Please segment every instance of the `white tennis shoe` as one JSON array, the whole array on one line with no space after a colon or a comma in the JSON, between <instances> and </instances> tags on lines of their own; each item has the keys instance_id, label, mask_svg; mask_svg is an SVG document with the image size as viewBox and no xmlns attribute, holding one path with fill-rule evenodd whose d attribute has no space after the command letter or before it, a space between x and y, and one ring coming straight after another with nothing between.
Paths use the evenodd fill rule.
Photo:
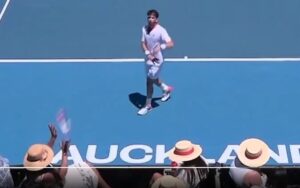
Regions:
<instances>
[{"instance_id":1,"label":"white tennis shoe","mask_svg":"<svg viewBox=\"0 0 300 188\"><path fill-rule=\"evenodd\" d=\"M141 116L145 115L152 110L152 106L151 105L147 105L145 106L138 111L138 115L143 115Z\"/></svg>"},{"instance_id":2,"label":"white tennis shoe","mask_svg":"<svg viewBox=\"0 0 300 188\"><path fill-rule=\"evenodd\" d=\"M168 89L165 91L164 92L162 98L161 96L161 101L164 102L165 102L170 99L171 95L172 90L173 92L173 87L172 86L168 86Z\"/></svg>"}]
</instances>

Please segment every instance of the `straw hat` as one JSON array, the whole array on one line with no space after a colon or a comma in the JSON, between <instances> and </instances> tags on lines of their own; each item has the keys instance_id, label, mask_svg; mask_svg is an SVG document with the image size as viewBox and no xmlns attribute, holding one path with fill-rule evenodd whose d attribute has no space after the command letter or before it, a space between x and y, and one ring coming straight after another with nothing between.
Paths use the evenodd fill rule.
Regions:
<instances>
[{"instance_id":1,"label":"straw hat","mask_svg":"<svg viewBox=\"0 0 300 188\"><path fill-rule=\"evenodd\" d=\"M200 145L196 145L191 142L192 141L186 140L182 140L177 142L174 148L172 148L169 152L168 151L170 160L178 162L190 161L200 156L202 152L202 149Z\"/></svg>"},{"instance_id":2,"label":"straw hat","mask_svg":"<svg viewBox=\"0 0 300 188\"><path fill-rule=\"evenodd\" d=\"M47 145L43 144L35 144L31 146L30 146L24 158L23 164L26 169L30 171L37 171L42 169L48 166L51 162L53 158L54 154L53 150Z\"/></svg>"},{"instance_id":3,"label":"straw hat","mask_svg":"<svg viewBox=\"0 0 300 188\"><path fill-rule=\"evenodd\" d=\"M237 155L241 163L249 167L253 167L253 168L262 166L267 163L270 157L270 150L267 144L266 143L259 139L254 138L250 138L250 139L245 140L240 144Z\"/></svg>"},{"instance_id":4,"label":"straw hat","mask_svg":"<svg viewBox=\"0 0 300 188\"><path fill-rule=\"evenodd\" d=\"M174 177L170 175L165 175L159 178L152 184L151 188L188 188L186 184L181 180L178 178Z\"/></svg>"}]
</instances>

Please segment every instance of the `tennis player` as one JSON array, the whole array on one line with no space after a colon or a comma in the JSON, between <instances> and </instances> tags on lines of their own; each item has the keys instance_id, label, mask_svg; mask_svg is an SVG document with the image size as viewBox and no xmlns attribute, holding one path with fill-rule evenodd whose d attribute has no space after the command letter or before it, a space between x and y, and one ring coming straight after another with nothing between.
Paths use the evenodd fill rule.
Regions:
<instances>
[{"instance_id":1,"label":"tennis player","mask_svg":"<svg viewBox=\"0 0 300 188\"><path fill-rule=\"evenodd\" d=\"M165 102L170 98L173 87L169 86L160 80L160 74L163 64L163 56L162 51L168 48L171 48L175 45L164 27L159 24L159 12L156 10L149 10L147 13L148 24L142 28L142 38L141 40L142 48L146 56L145 61L146 73L147 79L146 83L147 89L147 95L146 102L145 106L138 111L138 115L146 115L152 108L151 104L153 92L154 88L153 87L153 83L161 88L163 92L163 97L162 95L161 101Z\"/></svg>"}]
</instances>

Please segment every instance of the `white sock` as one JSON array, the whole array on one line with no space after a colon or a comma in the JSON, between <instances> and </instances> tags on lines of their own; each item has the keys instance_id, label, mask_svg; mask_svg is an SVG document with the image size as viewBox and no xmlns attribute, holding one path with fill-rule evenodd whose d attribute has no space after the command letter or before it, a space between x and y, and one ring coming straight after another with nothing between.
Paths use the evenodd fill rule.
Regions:
<instances>
[{"instance_id":1,"label":"white sock","mask_svg":"<svg viewBox=\"0 0 300 188\"><path fill-rule=\"evenodd\" d=\"M151 106L152 98L147 98L146 101L146 106L150 106L149 105Z\"/></svg>"},{"instance_id":2,"label":"white sock","mask_svg":"<svg viewBox=\"0 0 300 188\"><path fill-rule=\"evenodd\" d=\"M168 89L168 85L166 85L166 84L162 82L161 84L161 88L162 90L167 91Z\"/></svg>"}]
</instances>

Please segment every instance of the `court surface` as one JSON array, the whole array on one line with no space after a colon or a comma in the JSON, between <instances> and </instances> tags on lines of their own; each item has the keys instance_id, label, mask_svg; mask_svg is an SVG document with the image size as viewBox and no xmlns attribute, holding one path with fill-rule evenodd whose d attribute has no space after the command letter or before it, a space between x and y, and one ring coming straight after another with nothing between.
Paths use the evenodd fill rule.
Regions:
<instances>
[{"instance_id":1,"label":"court surface","mask_svg":"<svg viewBox=\"0 0 300 188\"><path fill-rule=\"evenodd\" d=\"M50 135L47 124L51 122L55 123L56 114L60 108L65 108L72 122L71 139L78 150L82 159L86 159L88 145L95 145L95 151L90 150L90 155L98 159L108 158L112 145L117 145L117 157L111 161L95 161L95 163L121 165L126 164L137 165L169 164L168 160L160 161L156 158L161 158L162 153L157 151L157 145L163 145L165 151L171 149L177 140L188 139L202 146L204 151L204 156L218 161L228 145L237 145L246 138L253 137L260 138L266 142L277 155L283 157L287 155L289 164L294 163L291 159L289 144L298 144L299 120L298 110L300 101L298 97L300 93L298 85L300 78L299 72L300 68L300 63L256 62L222 62L176 63L166 62L162 77L176 88L171 99L165 103L155 100L156 107L148 115L141 117L136 114L139 104L143 105L145 90L144 67L143 63L43 63L39 64L27 63L20 64L2 63L0 67L0 76L2 92L0 93L1 131L2 137L0 145L3 155L7 156L13 164L20 164L28 146L34 143L46 143ZM278 145L285 145L287 154L279 153ZM155 94L156 98L161 95L161 91L157 88ZM56 143L56 152L59 152L59 143ZM126 159L128 149L130 151Z\"/></svg>"},{"instance_id":2,"label":"court surface","mask_svg":"<svg viewBox=\"0 0 300 188\"><path fill-rule=\"evenodd\" d=\"M166 158L166 152L170 150L178 140L187 139L202 146L204 155L210 162L231 163L239 143L248 138L255 137L264 140L272 150L269 165L300 165L299 117L300 95L299 83L300 79L299 38L299 1L265 1L255 0L247 2L226 1L222 2L207 0L201 1L179 2L154 0L150 2L132 1L129 7L127 1L95 1L83 2L78 0L24 1L1 0L0 5L0 125L1 129L0 154L8 158L12 165L21 165L27 148L33 143L47 143L50 134L47 125L56 122L56 114L62 107L66 110L71 120L71 134L70 163L85 160L100 166L109 165L142 166L167 165L171 162ZM175 42L175 48L166 52L164 57L169 58L164 67L162 79L175 88L172 98L165 103L160 102L161 91L156 87L153 104L155 108L146 117L137 116L137 112L145 100L145 80L143 54L140 49L141 28L146 22L146 11L151 8L157 8L161 13L160 22L164 25ZM59 163L60 155L59 143L62 138L60 134L55 147L55 155L53 163Z\"/></svg>"}]
</instances>

